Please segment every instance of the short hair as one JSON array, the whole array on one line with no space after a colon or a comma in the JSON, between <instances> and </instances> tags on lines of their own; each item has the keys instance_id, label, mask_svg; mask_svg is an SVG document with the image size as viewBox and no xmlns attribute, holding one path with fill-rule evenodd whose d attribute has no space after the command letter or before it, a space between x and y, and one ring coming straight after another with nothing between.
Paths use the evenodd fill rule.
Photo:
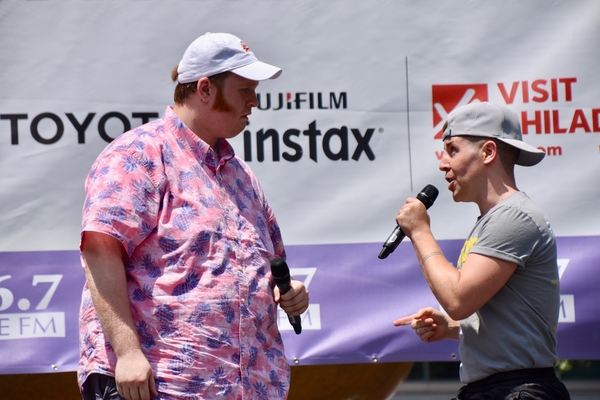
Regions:
<instances>
[{"instance_id":1,"label":"short hair","mask_svg":"<svg viewBox=\"0 0 600 400\"><path fill-rule=\"evenodd\" d=\"M512 174L514 171L514 167L518 158L520 153L519 149L504 142L495 138L482 137L478 136L468 136L460 136L474 144L478 144L481 146L485 141L492 140L496 144L500 161L504 169L508 174Z\"/></svg>"},{"instance_id":2,"label":"short hair","mask_svg":"<svg viewBox=\"0 0 600 400\"><path fill-rule=\"evenodd\" d=\"M178 82L174 91L174 102L177 104L183 104L188 97L197 91L198 80L193 82L187 83L182 84ZM208 77L211 82L221 89L226 78L231 72L227 71L222 73L216 74ZM171 77L173 82L177 82L178 77L178 65L171 71Z\"/></svg>"}]
</instances>

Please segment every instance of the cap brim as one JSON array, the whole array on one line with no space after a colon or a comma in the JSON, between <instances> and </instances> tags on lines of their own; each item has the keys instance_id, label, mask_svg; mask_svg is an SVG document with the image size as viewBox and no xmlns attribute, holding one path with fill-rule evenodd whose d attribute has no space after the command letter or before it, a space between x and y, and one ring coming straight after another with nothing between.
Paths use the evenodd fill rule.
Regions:
<instances>
[{"instance_id":1,"label":"cap brim","mask_svg":"<svg viewBox=\"0 0 600 400\"><path fill-rule=\"evenodd\" d=\"M230 71L236 74L250 80L260 81L270 79L275 79L280 76L282 72L281 68L276 67L269 64L264 63L260 61L256 61L252 63L232 70Z\"/></svg>"},{"instance_id":2,"label":"cap brim","mask_svg":"<svg viewBox=\"0 0 600 400\"><path fill-rule=\"evenodd\" d=\"M520 154L516 161L516 165L527 166L533 166L537 164L542 161L546 154L545 152L520 140L497 138L496 139L500 140L520 150Z\"/></svg>"}]
</instances>

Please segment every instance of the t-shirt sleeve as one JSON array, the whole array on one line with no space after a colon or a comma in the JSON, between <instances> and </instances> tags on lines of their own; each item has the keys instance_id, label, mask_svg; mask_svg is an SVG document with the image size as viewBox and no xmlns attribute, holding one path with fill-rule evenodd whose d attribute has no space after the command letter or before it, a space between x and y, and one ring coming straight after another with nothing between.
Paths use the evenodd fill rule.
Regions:
<instances>
[{"instance_id":1,"label":"t-shirt sleeve","mask_svg":"<svg viewBox=\"0 0 600 400\"><path fill-rule=\"evenodd\" d=\"M157 219L161 198L160 193L151 177L157 166L150 157L141 158L133 145L125 148L112 147L100 155L94 164L86 180L85 189L85 199L82 218L82 231L94 231L108 234L119 239L130 256L135 247L139 245L157 225Z\"/></svg>"},{"instance_id":2,"label":"t-shirt sleeve","mask_svg":"<svg viewBox=\"0 0 600 400\"><path fill-rule=\"evenodd\" d=\"M511 262L517 264L520 268L524 266L533 252L536 241L540 236L540 232L538 227L528 214L516 207L499 207L481 227L477 240L470 252L488 256Z\"/></svg>"}]
</instances>

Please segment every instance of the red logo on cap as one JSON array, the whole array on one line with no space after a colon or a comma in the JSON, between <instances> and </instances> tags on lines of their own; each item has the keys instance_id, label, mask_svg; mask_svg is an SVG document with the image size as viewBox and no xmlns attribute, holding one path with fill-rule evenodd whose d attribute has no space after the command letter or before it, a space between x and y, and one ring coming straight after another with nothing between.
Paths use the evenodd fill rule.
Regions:
<instances>
[{"instance_id":1,"label":"red logo on cap","mask_svg":"<svg viewBox=\"0 0 600 400\"><path fill-rule=\"evenodd\" d=\"M442 128L448 114L457 107L468 104L473 102L488 101L488 89L487 84L476 84L460 85L432 85L432 100L433 122L435 135L434 139L441 139L443 133Z\"/></svg>"},{"instance_id":2,"label":"red logo on cap","mask_svg":"<svg viewBox=\"0 0 600 400\"><path fill-rule=\"evenodd\" d=\"M251 51L250 50L250 49L245 43L241 41L240 44L243 49L247 52Z\"/></svg>"}]
</instances>

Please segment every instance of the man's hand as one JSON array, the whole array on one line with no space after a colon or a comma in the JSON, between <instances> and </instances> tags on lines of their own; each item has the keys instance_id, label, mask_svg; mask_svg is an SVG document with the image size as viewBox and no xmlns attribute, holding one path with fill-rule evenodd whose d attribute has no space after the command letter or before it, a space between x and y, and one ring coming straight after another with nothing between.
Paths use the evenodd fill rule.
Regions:
<instances>
[{"instance_id":1,"label":"man's hand","mask_svg":"<svg viewBox=\"0 0 600 400\"><path fill-rule=\"evenodd\" d=\"M115 377L118 391L120 395L128 400L150 400L158 395L155 385L153 370L141 350L131 350L118 358L116 366Z\"/></svg>"},{"instance_id":2,"label":"man's hand","mask_svg":"<svg viewBox=\"0 0 600 400\"><path fill-rule=\"evenodd\" d=\"M302 281L291 279L290 283L291 289L283 295L280 294L280 290L276 285L274 288L274 299L288 315L297 316L301 315L308 308L309 300L308 291Z\"/></svg>"},{"instance_id":3,"label":"man's hand","mask_svg":"<svg viewBox=\"0 0 600 400\"><path fill-rule=\"evenodd\" d=\"M398 319L393 323L396 326L410 325L423 342L434 342L446 339L450 339L459 340L458 333L460 324L438 310L431 307L421 309L415 314Z\"/></svg>"},{"instance_id":4,"label":"man's hand","mask_svg":"<svg viewBox=\"0 0 600 400\"><path fill-rule=\"evenodd\" d=\"M425 206L421 201L415 198L408 198L405 203L399 211L396 220L397 224L399 225L406 236L412 239L413 233L420 230L428 231L430 228L430 219Z\"/></svg>"}]
</instances>

